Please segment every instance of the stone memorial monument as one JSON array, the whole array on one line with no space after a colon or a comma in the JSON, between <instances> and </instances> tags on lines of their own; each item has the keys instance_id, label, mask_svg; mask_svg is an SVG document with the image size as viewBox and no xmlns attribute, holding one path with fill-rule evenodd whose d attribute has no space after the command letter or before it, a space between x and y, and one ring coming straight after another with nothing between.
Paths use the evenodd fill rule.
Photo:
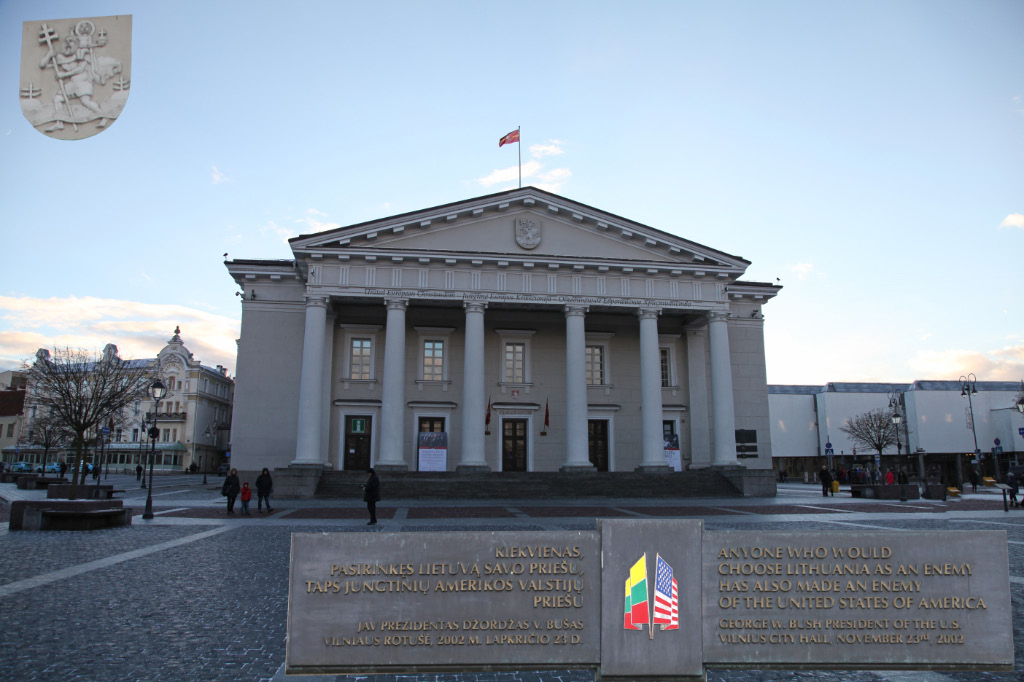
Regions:
<instances>
[{"instance_id":1,"label":"stone memorial monument","mask_svg":"<svg viewBox=\"0 0 1024 682\"><path fill-rule=\"evenodd\" d=\"M705 531L700 520L600 520L596 531L330 534L294 534L292 542L286 669L289 674L517 670L591 667L599 680L704 680L706 668L808 669L1013 670L1013 647L1007 546L1005 532L824 532Z\"/></svg>"}]
</instances>

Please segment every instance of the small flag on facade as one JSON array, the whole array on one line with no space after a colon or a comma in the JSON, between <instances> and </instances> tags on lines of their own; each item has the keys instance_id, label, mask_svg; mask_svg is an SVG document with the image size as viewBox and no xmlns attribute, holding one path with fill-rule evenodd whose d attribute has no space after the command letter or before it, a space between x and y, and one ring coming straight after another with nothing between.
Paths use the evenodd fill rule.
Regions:
<instances>
[{"instance_id":1,"label":"small flag on facade","mask_svg":"<svg viewBox=\"0 0 1024 682\"><path fill-rule=\"evenodd\" d=\"M546 431L550 425L549 416L549 409L548 400L546 400L545 409L544 427Z\"/></svg>"},{"instance_id":2,"label":"small flag on facade","mask_svg":"<svg viewBox=\"0 0 1024 682\"><path fill-rule=\"evenodd\" d=\"M626 581L627 595L625 604L624 625L627 629L643 629L639 626L650 623L649 612L648 595L646 569L646 553L631 567L629 576Z\"/></svg>"},{"instance_id":3,"label":"small flag on facade","mask_svg":"<svg viewBox=\"0 0 1024 682\"><path fill-rule=\"evenodd\" d=\"M485 426L489 426L491 418L491 401L489 397L486 411L485 420Z\"/></svg>"},{"instance_id":4,"label":"small flag on facade","mask_svg":"<svg viewBox=\"0 0 1024 682\"><path fill-rule=\"evenodd\" d=\"M661 630L673 630L678 629L678 587L671 566L658 555L656 563L656 574L653 625L661 624Z\"/></svg>"},{"instance_id":5,"label":"small flag on facade","mask_svg":"<svg viewBox=\"0 0 1024 682\"><path fill-rule=\"evenodd\" d=\"M511 132L500 138L499 147L503 146L506 144L516 143L520 141L520 131L517 127L517 129Z\"/></svg>"}]
</instances>

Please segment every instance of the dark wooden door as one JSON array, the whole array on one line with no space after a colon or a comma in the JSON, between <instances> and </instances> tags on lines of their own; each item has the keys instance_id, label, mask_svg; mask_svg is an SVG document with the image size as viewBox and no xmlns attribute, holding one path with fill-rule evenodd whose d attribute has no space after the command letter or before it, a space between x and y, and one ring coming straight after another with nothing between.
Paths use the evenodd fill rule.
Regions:
<instances>
[{"instance_id":1,"label":"dark wooden door","mask_svg":"<svg viewBox=\"0 0 1024 682\"><path fill-rule=\"evenodd\" d=\"M608 420L588 420L588 440L589 458L592 464L601 472L608 472Z\"/></svg>"},{"instance_id":2,"label":"dark wooden door","mask_svg":"<svg viewBox=\"0 0 1024 682\"><path fill-rule=\"evenodd\" d=\"M502 423L502 470L506 472L527 472L527 429L528 419L504 419Z\"/></svg>"},{"instance_id":3,"label":"dark wooden door","mask_svg":"<svg viewBox=\"0 0 1024 682\"><path fill-rule=\"evenodd\" d=\"M372 431L371 427L372 421L371 415L359 416L346 415L345 420L344 465L344 470L364 471L370 467L372 441L371 437Z\"/></svg>"}]
</instances>

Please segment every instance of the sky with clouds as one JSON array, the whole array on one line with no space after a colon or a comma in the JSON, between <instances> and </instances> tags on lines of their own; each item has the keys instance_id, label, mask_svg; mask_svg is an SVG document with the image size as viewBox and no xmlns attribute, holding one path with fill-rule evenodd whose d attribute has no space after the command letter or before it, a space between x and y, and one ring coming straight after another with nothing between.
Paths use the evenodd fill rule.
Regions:
<instances>
[{"instance_id":1,"label":"sky with clouds","mask_svg":"<svg viewBox=\"0 0 1024 682\"><path fill-rule=\"evenodd\" d=\"M128 357L152 357L180 325L186 346L205 364L233 367L241 308L223 258L289 258L288 238L513 188L521 181L749 260L748 280L782 283L784 289L764 307L768 377L771 384L952 379L971 371L981 379L1018 381L1024 378L1024 78L1024 4L1014 0L827 3L804 1L643 2L555 1L517 3L296 1L291 3L186 0L142 2L0 0L0 199L4 262L0 277L0 369L15 368L43 345L99 349L112 342ZM74 142L53 140L31 128L18 105L22 21L133 14L131 93L121 117L100 135ZM497 141L521 126L521 148Z\"/></svg>"}]
</instances>

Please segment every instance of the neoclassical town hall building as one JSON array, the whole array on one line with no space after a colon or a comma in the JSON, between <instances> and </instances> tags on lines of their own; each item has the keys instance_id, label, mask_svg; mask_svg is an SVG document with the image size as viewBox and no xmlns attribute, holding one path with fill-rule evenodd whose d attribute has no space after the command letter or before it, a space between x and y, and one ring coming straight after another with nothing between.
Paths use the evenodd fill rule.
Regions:
<instances>
[{"instance_id":1,"label":"neoclassical town hall building","mask_svg":"<svg viewBox=\"0 0 1024 682\"><path fill-rule=\"evenodd\" d=\"M741 281L749 261L533 187L527 187L291 239L294 260L235 260L225 263L244 297L232 433L232 463L243 471L286 467L330 470L451 471L663 471L721 466L770 471L772 464L761 307L780 290L776 285Z\"/></svg>"}]
</instances>

